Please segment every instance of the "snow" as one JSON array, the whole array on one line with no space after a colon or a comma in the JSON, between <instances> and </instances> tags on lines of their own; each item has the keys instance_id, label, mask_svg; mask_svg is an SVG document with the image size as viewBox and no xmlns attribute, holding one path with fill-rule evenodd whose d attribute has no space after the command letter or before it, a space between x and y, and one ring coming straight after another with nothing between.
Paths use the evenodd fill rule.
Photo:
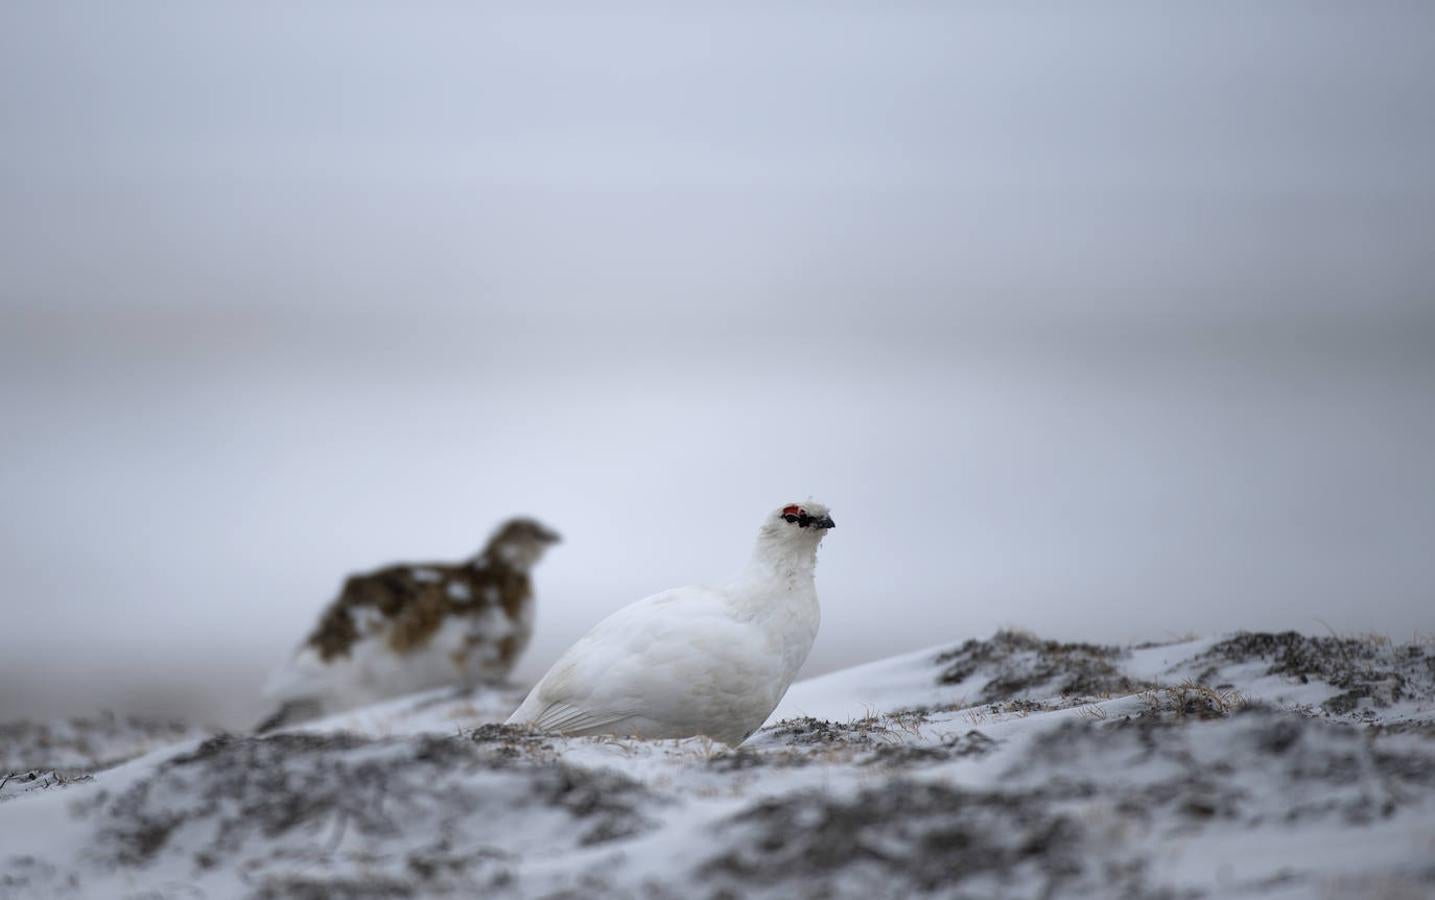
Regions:
<instances>
[{"instance_id":1,"label":"snow","mask_svg":"<svg viewBox=\"0 0 1435 900\"><path fill-rule=\"evenodd\" d=\"M1435 887L1435 656L1422 646L1281 635L1212 638L1131 649L1047 642L1015 632L984 640L953 642L795 684L765 727L734 751L703 739L646 742L602 737L564 738L497 725L524 696L522 685L436 690L350 711L264 738L186 739L93 774L73 770L41 788L0 788L0 897L385 895L400 896L685 896L693 892L760 897L954 895L982 897L1157 895L1228 897L1428 896Z\"/></svg>"},{"instance_id":2,"label":"snow","mask_svg":"<svg viewBox=\"0 0 1435 900\"><path fill-rule=\"evenodd\" d=\"M892 708L933 704L952 699L952 694L932 685L932 661L950 646L940 646L850 668L794 684L768 720L769 725L790 718L806 716L824 719L845 720Z\"/></svg>"},{"instance_id":3,"label":"snow","mask_svg":"<svg viewBox=\"0 0 1435 900\"><path fill-rule=\"evenodd\" d=\"M169 745L188 736L201 734L205 731L182 722L140 717L121 717L106 713L97 717L68 719L40 723L24 721L0 724L0 773L29 768L68 771L101 769L136 756L153 748Z\"/></svg>"}]
</instances>

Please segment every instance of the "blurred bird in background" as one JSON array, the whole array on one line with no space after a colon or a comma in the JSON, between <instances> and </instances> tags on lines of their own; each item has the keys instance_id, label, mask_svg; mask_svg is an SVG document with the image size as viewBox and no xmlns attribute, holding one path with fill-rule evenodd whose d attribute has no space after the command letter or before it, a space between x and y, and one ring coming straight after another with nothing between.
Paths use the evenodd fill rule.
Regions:
<instances>
[{"instance_id":1,"label":"blurred bird in background","mask_svg":"<svg viewBox=\"0 0 1435 900\"><path fill-rule=\"evenodd\" d=\"M400 563L348 578L337 598L326 608L316 627L292 658L272 675L264 692L279 708L255 730L262 732L399 695L451 684L465 687L504 680L527 645L532 633L534 602L530 571L559 535L533 519L513 518L498 528L479 555L459 563Z\"/></svg>"}]
</instances>

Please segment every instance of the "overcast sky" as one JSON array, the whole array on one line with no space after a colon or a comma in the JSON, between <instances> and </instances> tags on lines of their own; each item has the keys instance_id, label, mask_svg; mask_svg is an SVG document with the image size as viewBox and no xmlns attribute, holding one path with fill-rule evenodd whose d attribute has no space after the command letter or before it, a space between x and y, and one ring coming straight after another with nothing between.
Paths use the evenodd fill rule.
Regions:
<instances>
[{"instance_id":1,"label":"overcast sky","mask_svg":"<svg viewBox=\"0 0 1435 900\"><path fill-rule=\"evenodd\" d=\"M648 592L736 571L768 509L809 495L832 505L837 522L817 571L825 615L810 673L1016 624L1053 637L1124 641L1256 627L1414 634L1435 629L1435 5L1416 3L1034 3L618 5L9 3L0 16L0 717L134 708L242 724L261 713L257 685L302 636L345 573L399 559L467 556L506 515L536 514L568 537L539 570L539 633L518 674L530 679L603 614Z\"/></svg>"}]
</instances>

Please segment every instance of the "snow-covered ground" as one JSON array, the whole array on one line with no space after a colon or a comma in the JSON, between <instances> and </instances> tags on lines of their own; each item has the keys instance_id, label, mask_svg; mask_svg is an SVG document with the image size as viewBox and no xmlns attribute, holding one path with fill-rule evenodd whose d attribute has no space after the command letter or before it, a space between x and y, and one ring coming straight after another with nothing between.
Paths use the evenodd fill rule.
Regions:
<instances>
[{"instance_id":1,"label":"snow-covered ground","mask_svg":"<svg viewBox=\"0 0 1435 900\"><path fill-rule=\"evenodd\" d=\"M522 697L520 689L430 693L370 707L268 737L172 735L179 743L157 749L116 727L78 758L31 739L38 727L5 729L4 765L17 771L0 790L0 897L398 897L421 896L709 897L1094 896L1424 897L1435 894L1435 646L1280 634L1247 634L1131 649L1051 642L1004 631L987 640L940 646L798 683L763 729L736 750L704 740L645 742L608 738L560 738L497 725Z\"/></svg>"}]
</instances>

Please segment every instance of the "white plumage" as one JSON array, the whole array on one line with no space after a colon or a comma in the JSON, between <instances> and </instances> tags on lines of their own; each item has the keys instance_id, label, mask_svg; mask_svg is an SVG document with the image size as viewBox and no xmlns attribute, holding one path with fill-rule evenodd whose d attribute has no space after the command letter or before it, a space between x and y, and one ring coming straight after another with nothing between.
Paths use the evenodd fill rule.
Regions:
<instances>
[{"instance_id":1,"label":"white plumage","mask_svg":"<svg viewBox=\"0 0 1435 900\"><path fill-rule=\"evenodd\" d=\"M722 586L677 588L639 600L604 619L560 657L507 722L565 734L613 734L654 739L706 735L734 747L759 727L780 701L812 647L821 620L813 576L818 544L833 523L825 505L791 503L769 515L761 527L751 562L740 575Z\"/></svg>"}]
</instances>

